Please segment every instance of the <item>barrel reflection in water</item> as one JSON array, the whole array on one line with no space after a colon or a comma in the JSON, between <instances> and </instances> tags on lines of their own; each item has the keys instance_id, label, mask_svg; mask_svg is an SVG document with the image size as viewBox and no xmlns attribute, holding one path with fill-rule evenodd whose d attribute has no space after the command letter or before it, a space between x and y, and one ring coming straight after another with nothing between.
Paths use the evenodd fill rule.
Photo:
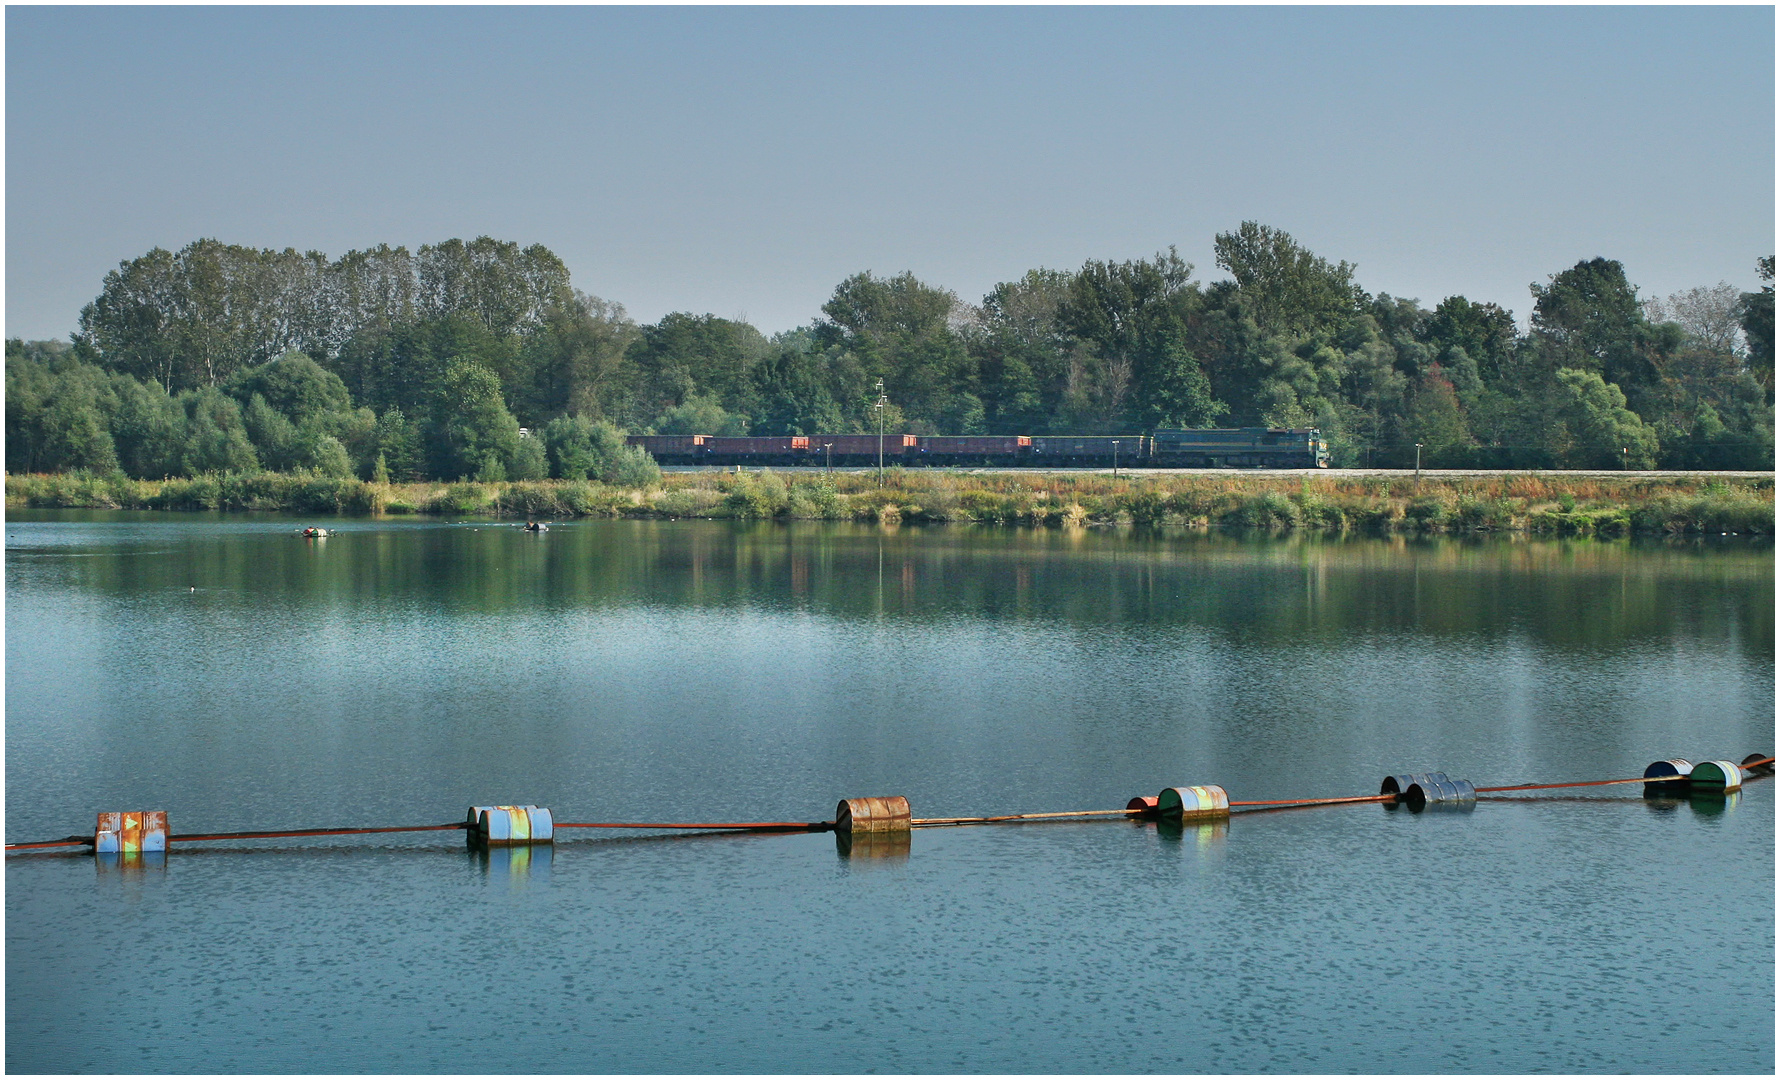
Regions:
<instances>
[{"instance_id":1,"label":"barrel reflection in water","mask_svg":"<svg viewBox=\"0 0 1780 1080\"><path fill-rule=\"evenodd\" d=\"M836 853L844 860L907 860L911 850L911 832L842 832L836 831L835 836Z\"/></svg>"}]
</instances>

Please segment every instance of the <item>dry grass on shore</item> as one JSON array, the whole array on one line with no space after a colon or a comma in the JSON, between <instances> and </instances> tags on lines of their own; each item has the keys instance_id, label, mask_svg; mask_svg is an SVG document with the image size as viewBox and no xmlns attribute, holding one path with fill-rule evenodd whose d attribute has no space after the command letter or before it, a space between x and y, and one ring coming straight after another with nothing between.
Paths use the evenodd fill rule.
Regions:
<instances>
[{"instance_id":1,"label":"dry grass on shore","mask_svg":"<svg viewBox=\"0 0 1780 1080\"><path fill-rule=\"evenodd\" d=\"M987 473L892 469L881 485L873 472L786 475L771 471L674 473L643 489L580 481L545 481L382 484L301 474L250 473L151 481L79 473L6 477L8 506L252 510L315 514L420 514L530 518L613 516L899 521L1078 527L1115 523L1376 532L1521 532L1566 535L1725 533L1773 535L1774 493L1772 477L1520 474L1502 473L1430 477L1275 474L1156 474L1115 478L1104 473Z\"/></svg>"}]
</instances>

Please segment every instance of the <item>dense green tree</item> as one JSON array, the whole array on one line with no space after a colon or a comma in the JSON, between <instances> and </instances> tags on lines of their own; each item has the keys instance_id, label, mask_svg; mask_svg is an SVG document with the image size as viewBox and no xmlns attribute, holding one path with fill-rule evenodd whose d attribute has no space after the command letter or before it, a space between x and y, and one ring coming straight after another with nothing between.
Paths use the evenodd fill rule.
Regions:
<instances>
[{"instance_id":1,"label":"dense green tree","mask_svg":"<svg viewBox=\"0 0 1780 1080\"><path fill-rule=\"evenodd\" d=\"M1749 367L1772 404L1773 398L1774 347L1774 255L1758 260L1758 274L1765 283L1758 292L1743 295L1742 327L1746 341Z\"/></svg>"},{"instance_id":2,"label":"dense green tree","mask_svg":"<svg viewBox=\"0 0 1780 1080\"><path fill-rule=\"evenodd\" d=\"M448 362L444 376L434 398L429 441L432 475L445 478L481 476L491 477L497 466L503 477L519 443L519 424L504 404L499 378L491 369L471 359L456 358Z\"/></svg>"},{"instance_id":3,"label":"dense green tree","mask_svg":"<svg viewBox=\"0 0 1780 1080\"><path fill-rule=\"evenodd\" d=\"M1191 267L1172 249L1149 260L1108 263L1089 260L1075 276L1058 310L1058 321L1088 352L1077 356L1076 397L1098 404L1099 426L1206 426L1229 407L1213 398L1210 383L1187 344L1187 320L1200 297L1191 282Z\"/></svg>"},{"instance_id":4,"label":"dense green tree","mask_svg":"<svg viewBox=\"0 0 1780 1080\"><path fill-rule=\"evenodd\" d=\"M1234 277L1242 303L1263 333L1293 336L1309 335L1332 329L1357 309L1365 297L1353 280L1353 265L1345 262L1331 263L1302 247L1288 233L1247 220L1234 232L1217 234L1213 242L1218 266Z\"/></svg>"},{"instance_id":5,"label":"dense green tree","mask_svg":"<svg viewBox=\"0 0 1780 1080\"><path fill-rule=\"evenodd\" d=\"M1551 369L1568 368L1599 373L1605 381L1627 389L1648 385L1656 377L1644 341L1647 324L1634 286L1629 283L1619 262L1602 258L1580 261L1572 268L1552 276L1548 285L1530 285L1535 303L1530 325Z\"/></svg>"},{"instance_id":6,"label":"dense green tree","mask_svg":"<svg viewBox=\"0 0 1780 1080\"><path fill-rule=\"evenodd\" d=\"M976 390L972 358L952 324L953 316L964 316L954 292L921 283L911 272L881 279L866 271L845 279L822 309L827 319L816 327L817 344L851 352L866 380L882 379L914 426L932 430L935 419L957 408L957 395ZM843 397L862 400L864 387L847 386Z\"/></svg>"},{"instance_id":7,"label":"dense green tree","mask_svg":"<svg viewBox=\"0 0 1780 1080\"><path fill-rule=\"evenodd\" d=\"M1518 341L1518 337L1512 313L1492 303L1474 303L1462 296L1452 296L1442 301L1426 321L1422 334L1433 353L1433 359L1449 371L1462 365L1474 369L1481 383L1492 385L1501 380ZM1455 379L1455 389L1462 392L1465 388ZM1465 361L1455 359L1462 352Z\"/></svg>"},{"instance_id":8,"label":"dense green tree","mask_svg":"<svg viewBox=\"0 0 1780 1080\"><path fill-rule=\"evenodd\" d=\"M747 435L749 427L747 415L727 412L715 397L692 394L682 404L670 408L660 416L652 426L654 432L660 434L701 434L727 436Z\"/></svg>"},{"instance_id":9,"label":"dense green tree","mask_svg":"<svg viewBox=\"0 0 1780 1080\"><path fill-rule=\"evenodd\" d=\"M687 313L671 313L654 325L642 327L638 338L627 349L626 359L635 377L633 406L638 423L649 422L695 397L707 399L728 410L745 414L752 405L754 386L749 370L773 351L769 341L750 325L709 315L697 316Z\"/></svg>"}]
</instances>

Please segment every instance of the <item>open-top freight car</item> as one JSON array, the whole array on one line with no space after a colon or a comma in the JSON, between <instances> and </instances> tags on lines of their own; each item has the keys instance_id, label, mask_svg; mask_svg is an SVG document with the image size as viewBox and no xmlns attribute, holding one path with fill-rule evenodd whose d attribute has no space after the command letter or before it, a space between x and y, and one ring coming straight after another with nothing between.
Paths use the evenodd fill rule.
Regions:
<instances>
[{"instance_id":1,"label":"open-top freight car","mask_svg":"<svg viewBox=\"0 0 1780 1080\"><path fill-rule=\"evenodd\" d=\"M1035 467L1096 466L1126 465L1136 467L1143 465L1146 452L1146 438L1140 434L1111 436L1032 436L1031 462Z\"/></svg>"},{"instance_id":2,"label":"open-top freight car","mask_svg":"<svg viewBox=\"0 0 1780 1080\"><path fill-rule=\"evenodd\" d=\"M702 435L629 435L629 444L643 448L663 464L726 466L874 466L881 460L887 466L1111 467L1261 467L1294 468L1328 467L1328 448L1317 429L1245 428L1237 429L1158 429L1152 435L1080 436L917 436L909 434L836 434L801 436L726 437Z\"/></svg>"},{"instance_id":3,"label":"open-top freight car","mask_svg":"<svg viewBox=\"0 0 1780 1080\"><path fill-rule=\"evenodd\" d=\"M1318 429L1264 428L1256 427L1232 429L1156 429L1150 439L1148 465L1155 467L1236 467L1327 468L1329 450Z\"/></svg>"},{"instance_id":4,"label":"open-top freight car","mask_svg":"<svg viewBox=\"0 0 1780 1080\"><path fill-rule=\"evenodd\" d=\"M912 461L906 459L905 464L957 467L973 465L1004 466L1024 463L1030 457L1032 438L1025 436L919 436Z\"/></svg>"}]
</instances>

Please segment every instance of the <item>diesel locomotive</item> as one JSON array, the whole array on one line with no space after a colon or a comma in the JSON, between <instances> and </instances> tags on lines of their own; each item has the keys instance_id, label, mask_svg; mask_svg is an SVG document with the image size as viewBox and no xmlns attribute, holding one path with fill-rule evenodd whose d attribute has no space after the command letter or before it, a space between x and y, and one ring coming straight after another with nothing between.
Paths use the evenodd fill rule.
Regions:
<instances>
[{"instance_id":1,"label":"diesel locomotive","mask_svg":"<svg viewBox=\"0 0 1780 1080\"><path fill-rule=\"evenodd\" d=\"M1223 429L1157 429L1147 434L1108 436L938 436L855 434L741 437L697 435L631 435L626 441L649 452L659 462L666 465L753 466L875 466L882 456L884 466L921 467L1067 467L1328 468L1328 447L1317 428L1255 428Z\"/></svg>"}]
</instances>

